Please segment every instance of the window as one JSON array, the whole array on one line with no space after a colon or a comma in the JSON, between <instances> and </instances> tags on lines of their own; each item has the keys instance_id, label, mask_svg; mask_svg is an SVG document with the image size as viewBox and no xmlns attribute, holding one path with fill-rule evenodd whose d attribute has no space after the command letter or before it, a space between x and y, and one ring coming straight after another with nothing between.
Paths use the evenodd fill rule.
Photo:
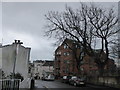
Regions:
<instances>
[{"instance_id":1,"label":"window","mask_svg":"<svg viewBox=\"0 0 120 90\"><path fill-rule=\"evenodd\" d=\"M81 55L80 59L83 59L84 55L85 56L83 51L82 53L81 51Z\"/></svg>"},{"instance_id":2,"label":"window","mask_svg":"<svg viewBox=\"0 0 120 90\"><path fill-rule=\"evenodd\" d=\"M80 68L82 72L83 70L85 69L81 67L82 68Z\"/></svg>"},{"instance_id":3,"label":"window","mask_svg":"<svg viewBox=\"0 0 120 90\"><path fill-rule=\"evenodd\" d=\"M69 56L71 54L69 52L65 52L64 55L65 56Z\"/></svg>"},{"instance_id":4,"label":"window","mask_svg":"<svg viewBox=\"0 0 120 90\"><path fill-rule=\"evenodd\" d=\"M71 62L68 60L64 60L65 65L66 64L69 64Z\"/></svg>"},{"instance_id":5,"label":"window","mask_svg":"<svg viewBox=\"0 0 120 90\"><path fill-rule=\"evenodd\" d=\"M69 62L71 61L67 60L67 64L71 63Z\"/></svg>"},{"instance_id":6,"label":"window","mask_svg":"<svg viewBox=\"0 0 120 90\"><path fill-rule=\"evenodd\" d=\"M75 45L75 48L80 48L79 45Z\"/></svg>"},{"instance_id":7,"label":"window","mask_svg":"<svg viewBox=\"0 0 120 90\"><path fill-rule=\"evenodd\" d=\"M63 73L67 73L65 74L69 73L68 69L64 69L63 72Z\"/></svg>"},{"instance_id":8,"label":"window","mask_svg":"<svg viewBox=\"0 0 120 90\"><path fill-rule=\"evenodd\" d=\"M73 43L76 43L76 41L73 41Z\"/></svg>"},{"instance_id":9,"label":"window","mask_svg":"<svg viewBox=\"0 0 120 90\"><path fill-rule=\"evenodd\" d=\"M81 61L81 64L84 64L84 61Z\"/></svg>"},{"instance_id":10,"label":"window","mask_svg":"<svg viewBox=\"0 0 120 90\"><path fill-rule=\"evenodd\" d=\"M60 51L55 54L60 55L61 55L61 52Z\"/></svg>"},{"instance_id":11,"label":"window","mask_svg":"<svg viewBox=\"0 0 120 90\"><path fill-rule=\"evenodd\" d=\"M66 56L66 53L64 53L64 56Z\"/></svg>"},{"instance_id":12,"label":"window","mask_svg":"<svg viewBox=\"0 0 120 90\"><path fill-rule=\"evenodd\" d=\"M65 59L64 64L66 64L66 60Z\"/></svg>"},{"instance_id":13,"label":"window","mask_svg":"<svg viewBox=\"0 0 120 90\"><path fill-rule=\"evenodd\" d=\"M84 52L82 52L81 55L82 58L84 56Z\"/></svg>"},{"instance_id":14,"label":"window","mask_svg":"<svg viewBox=\"0 0 120 90\"><path fill-rule=\"evenodd\" d=\"M61 52L58 53L61 55Z\"/></svg>"},{"instance_id":15,"label":"window","mask_svg":"<svg viewBox=\"0 0 120 90\"><path fill-rule=\"evenodd\" d=\"M64 49L67 49L68 47L68 45L64 44Z\"/></svg>"},{"instance_id":16,"label":"window","mask_svg":"<svg viewBox=\"0 0 120 90\"><path fill-rule=\"evenodd\" d=\"M69 73L69 69L67 67L65 70L65 73Z\"/></svg>"},{"instance_id":17,"label":"window","mask_svg":"<svg viewBox=\"0 0 120 90\"><path fill-rule=\"evenodd\" d=\"M31 73L31 68L29 66L28 71L28 73Z\"/></svg>"},{"instance_id":18,"label":"window","mask_svg":"<svg viewBox=\"0 0 120 90\"><path fill-rule=\"evenodd\" d=\"M54 59L57 61L60 59L58 58Z\"/></svg>"},{"instance_id":19,"label":"window","mask_svg":"<svg viewBox=\"0 0 120 90\"><path fill-rule=\"evenodd\" d=\"M71 53L67 52L67 56L71 55L69 54Z\"/></svg>"},{"instance_id":20,"label":"window","mask_svg":"<svg viewBox=\"0 0 120 90\"><path fill-rule=\"evenodd\" d=\"M80 49L81 47L81 50L83 50L83 46L81 45Z\"/></svg>"}]
</instances>

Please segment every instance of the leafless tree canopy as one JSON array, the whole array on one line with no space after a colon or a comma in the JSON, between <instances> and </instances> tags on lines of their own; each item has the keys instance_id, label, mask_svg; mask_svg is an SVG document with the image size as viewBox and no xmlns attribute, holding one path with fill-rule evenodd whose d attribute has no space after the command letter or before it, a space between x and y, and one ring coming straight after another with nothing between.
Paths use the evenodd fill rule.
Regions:
<instances>
[{"instance_id":1,"label":"leafless tree canopy","mask_svg":"<svg viewBox=\"0 0 120 90\"><path fill-rule=\"evenodd\" d=\"M118 19L113 9L105 10L92 4L89 6L83 3L81 3L81 8L75 10L70 7L66 6L66 8L64 12L56 12L52 11L48 12L49 13L45 15L47 21L48 21L47 25L48 31L47 29L46 35L51 36L53 36L60 41L65 39L67 38L75 40L81 44L84 48L84 52L88 55L92 57L94 57L95 61L98 65L98 67L103 69L107 62L109 57L109 51L108 47L110 40L109 42L109 38L116 34L119 30L115 28L117 24L118 20ZM100 46L102 47L99 53L98 52L96 56L96 53L92 46L94 44L96 44L94 38L98 38L101 39L101 44ZM103 59L102 58L101 60L103 51L104 53L105 51L106 55L103 61Z\"/></svg>"}]
</instances>

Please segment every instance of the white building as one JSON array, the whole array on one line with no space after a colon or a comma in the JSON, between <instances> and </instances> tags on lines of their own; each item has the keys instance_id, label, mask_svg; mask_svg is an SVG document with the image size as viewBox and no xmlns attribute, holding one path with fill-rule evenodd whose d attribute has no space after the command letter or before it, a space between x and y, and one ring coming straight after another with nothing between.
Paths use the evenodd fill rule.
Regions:
<instances>
[{"instance_id":1,"label":"white building","mask_svg":"<svg viewBox=\"0 0 120 90\"><path fill-rule=\"evenodd\" d=\"M0 70L2 67L2 44L0 44Z\"/></svg>"},{"instance_id":2,"label":"white building","mask_svg":"<svg viewBox=\"0 0 120 90\"><path fill-rule=\"evenodd\" d=\"M0 62L2 62L2 69L5 73L6 75L6 76L11 74L9 73L13 73L13 70L15 64L15 73L19 73L25 78L29 77L28 76L28 68L30 53L30 48L25 47L20 44L22 44L19 39L18 42L16 39L15 42L13 44L9 45L2 46L2 61L1 60Z\"/></svg>"},{"instance_id":3,"label":"white building","mask_svg":"<svg viewBox=\"0 0 120 90\"><path fill-rule=\"evenodd\" d=\"M34 68L33 77L36 77L40 79L44 76L51 74L53 74L53 69L54 71L53 64L55 62L51 61L47 61L37 60L35 61L33 61Z\"/></svg>"}]
</instances>

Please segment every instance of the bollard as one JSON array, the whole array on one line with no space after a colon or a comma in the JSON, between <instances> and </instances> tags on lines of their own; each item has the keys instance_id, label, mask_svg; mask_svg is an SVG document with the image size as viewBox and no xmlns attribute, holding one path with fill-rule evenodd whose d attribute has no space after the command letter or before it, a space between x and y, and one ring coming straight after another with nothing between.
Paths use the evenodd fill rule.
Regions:
<instances>
[{"instance_id":1,"label":"bollard","mask_svg":"<svg viewBox=\"0 0 120 90\"><path fill-rule=\"evenodd\" d=\"M33 90L34 88L34 86L35 82L33 78L31 80L30 90Z\"/></svg>"}]
</instances>

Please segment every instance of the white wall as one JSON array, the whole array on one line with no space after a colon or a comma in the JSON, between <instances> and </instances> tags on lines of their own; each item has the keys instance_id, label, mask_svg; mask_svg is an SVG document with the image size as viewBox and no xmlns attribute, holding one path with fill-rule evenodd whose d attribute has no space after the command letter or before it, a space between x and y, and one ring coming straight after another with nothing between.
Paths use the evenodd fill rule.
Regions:
<instances>
[{"instance_id":1,"label":"white wall","mask_svg":"<svg viewBox=\"0 0 120 90\"><path fill-rule=\"evenodd\" d=\"M0 46L0 70L2 67L2 48Z\"/></svg>"},{"instance_id":2,"label":"white wall","mask_svg":"<svg viewBox=\"0 0 120 90\"><path fill-rule=\"evenodd\" d=\"M11 74L9 73L12 72L13 68L13 63L15 54L14 49L15 51L15 47L13 46L4 46L2 49L2 68L6 75L7 75Z\"/></svg>"},{"instance_id":3,"label":"white wall","mask_svg":"<svg viewBox=\"0 0 120 90\"><path fill-rule=\"evenodd\" d=\"M16 74L18 72L22 74L22 77L23 75L25 79L26 78L28 77L28 65L29 61L28 63L30 52L30 48L26 48L21 45L19 45L18 54L16 56L16 62L15 66L16 66L15 70ZM13 68L15 57L15 53L16 45L14 44L10 45L3 46L2 53L2 68L4 72L8 75L11 73L9 72L13 72Z\"/></svg>"},{"instance_id":4,"label":"white wall","mask_svg":"<svg viewBox=\"0 0 120 90\"><path fill-rule=\"evenodd\" d=\"M20 85L19 88L22 89L28 88L27 89L29 90L31 86L30 87L31 83L31 79L29 78L24 79L21 83L20 81Z\"/></svg>"}]
</instances>

